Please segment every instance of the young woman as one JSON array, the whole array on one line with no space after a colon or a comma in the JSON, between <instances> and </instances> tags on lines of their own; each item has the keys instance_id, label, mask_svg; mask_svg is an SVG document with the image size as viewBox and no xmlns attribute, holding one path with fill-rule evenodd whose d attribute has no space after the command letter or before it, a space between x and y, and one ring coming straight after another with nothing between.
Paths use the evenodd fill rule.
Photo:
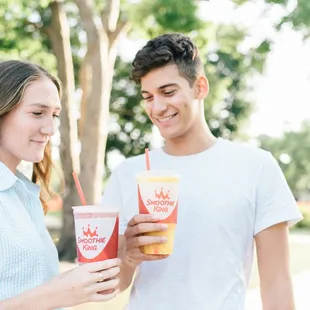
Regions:
<instances>
[{"instance_id":1,"label":"young woman","mask_svg":"<svg viewBox=\"0 0 310 310\"><path fill-rule=\"evenodd\" d=\"M61 88L59 82L44 69L36 65L19 61L5 61L0 64L0 309L36 309L45 310L72 306L86 302L101 301L106 301L116 296L118 292L118 283L119 263L118 259L86 264L62 274L58 275L58 255L52 240L44 224L44 213L46 209L46 205L39 187L36 183L40 183L43 188L48 190L51 167L49 142L56 130L56 121L61 110L60 98ZM23 160L34 163L32 182L17 170L17 165Z\"/></svg>"}]
</instances>

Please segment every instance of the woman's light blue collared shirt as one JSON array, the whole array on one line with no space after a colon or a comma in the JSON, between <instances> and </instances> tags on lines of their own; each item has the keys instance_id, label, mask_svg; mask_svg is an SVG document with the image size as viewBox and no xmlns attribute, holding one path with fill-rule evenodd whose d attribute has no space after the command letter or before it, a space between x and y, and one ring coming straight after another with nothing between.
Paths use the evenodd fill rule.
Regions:
<instances>
[{"instance_id":1,"label":"woman's light blue collared shirt","mask_svg":"<svg viewBox=\"0 0 310 310\"><path fill-rule=\"evenodd\" d=\"M15 296L25 291L47 282L58 273L58 256L56 248L45 226L43 209L39 198L40 192L40 188L20 172L15 174L8 169L1 161L0 163L0 300L4 300Z\"/></svg>"}]
</instances>

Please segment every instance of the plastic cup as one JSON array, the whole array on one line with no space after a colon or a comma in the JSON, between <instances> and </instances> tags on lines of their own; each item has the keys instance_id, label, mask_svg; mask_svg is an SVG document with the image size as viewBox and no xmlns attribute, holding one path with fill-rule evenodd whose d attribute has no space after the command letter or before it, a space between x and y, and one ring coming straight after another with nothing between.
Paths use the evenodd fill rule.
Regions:
<instances>
[{"instance_id":1,"label":"plastic cup","mask_svg":"<svg viewBox=\"0 0 310 310\"><path fill-rule=\"evenodd\" d=\"M162 236L167 237L167 242L163 244L152 244L141 247L142 252L145 254L159 255L166 254L170 254L173 252L174 240L174 235L177 222L179 188L180 175L176 172L170 171L163 171L149 170L148 171L138 172L136 176L138 188L139 212L141 214L155 214L160 218L159 223L164 223L168 225L168 229L165 231L145 233L145 235L152 236Z\"/></svg>"},{"instance_id":2,"label":"plastic cup","mask_svg":"<svg viewBox=\"0 0 310 310\"><path fill-rule=\"evenodd\" d=\"M119 211L92 205L88 205L86 206L76 206L72 207L74 216L76 243L78 263L81 264L92 262L105 261L103 260L117 258L118 252Z\"/></svg>"}]
</instances>

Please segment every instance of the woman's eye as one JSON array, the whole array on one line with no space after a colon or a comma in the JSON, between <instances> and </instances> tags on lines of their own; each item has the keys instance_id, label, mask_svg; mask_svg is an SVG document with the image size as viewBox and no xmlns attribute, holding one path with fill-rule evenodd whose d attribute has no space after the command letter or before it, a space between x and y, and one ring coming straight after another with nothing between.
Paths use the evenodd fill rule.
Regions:
<instances>
[{"instance_id":1,"label":"woman's eye","mask_svg":"<svg viewBox=\"0 0 310 310\"><path fill-rule=\"evenodd\" d=\"M59 118L59 115L55 114L54 116L53 114L53 118Z\"/></svg>"},{"instance_id":2,"label":"woman's eye","mask_svg":"<svg viewBox=\"0 0 310 310\"><path fill-rule=\"evenodd\" d=\"M33 115L39 117L37 116L42 116L43 113L41 112L32 112Z\"/></svg>"}]
</instances>

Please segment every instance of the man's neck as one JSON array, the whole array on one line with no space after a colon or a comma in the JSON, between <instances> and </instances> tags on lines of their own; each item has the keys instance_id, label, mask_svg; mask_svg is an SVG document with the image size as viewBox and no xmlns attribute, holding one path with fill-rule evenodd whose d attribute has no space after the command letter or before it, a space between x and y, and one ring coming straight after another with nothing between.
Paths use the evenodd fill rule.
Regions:
<instances>
[{"instance_id":1,"label":"man's neck","mask_svg":"<svg viewBox=\"0 0 310 310\"><path fill-rule=\"evenodd\" d=\"M213 146L216 141L216 139L210 131L207 125L205 125L201 128L197 129L197 128L193 131L189 132L186 134L177 138L171 139L167 139L163 148L163 149L167 154L175 156L183 156L196 154L204 151Z\"/></svg>"}]
</instances>

